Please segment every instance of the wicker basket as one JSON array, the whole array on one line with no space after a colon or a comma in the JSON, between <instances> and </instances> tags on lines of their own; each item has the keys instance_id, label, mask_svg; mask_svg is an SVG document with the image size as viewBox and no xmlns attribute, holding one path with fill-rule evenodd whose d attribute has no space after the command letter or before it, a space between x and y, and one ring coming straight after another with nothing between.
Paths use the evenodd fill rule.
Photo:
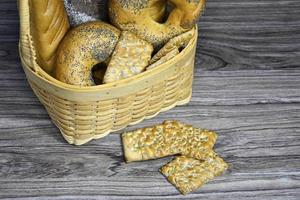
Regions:
<instances>
[{"instance_id":1,"label":"wicker basket","mask_svg":"<svg viewBox=\"0 0 300 200\"><path fill-rule=\"evenodd\" d=\"M40 68L36 62L36 56L30 32L29 7L28 0L19 0L20 24L20 58L29 83L34 92L46 109L49 115L55 124L60 130L63 136L69 144L81 145L93 139L97 139L106 136L108 133L122 129L129 125L137 124L144 119L153 117L160 112L168 110L175 106L188 103L191 97L192 89L194 62L197 39L197 33L195 36L181 53L173 59L157 67L130 78L113 83L90 87L83 88L66 84L59 81L50 76Z\"/></svg>"}]
</instances>

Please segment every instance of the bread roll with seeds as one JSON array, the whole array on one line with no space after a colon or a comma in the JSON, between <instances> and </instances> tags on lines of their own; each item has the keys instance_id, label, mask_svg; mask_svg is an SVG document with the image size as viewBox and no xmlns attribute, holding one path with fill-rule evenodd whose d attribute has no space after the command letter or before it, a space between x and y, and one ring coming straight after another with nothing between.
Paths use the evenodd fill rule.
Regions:
<instances>
[{"instance_id":1,"label":"bread roll with seeds","mask_svg":"<svg viewBox=\"0 0 300 200\"><path fill-rule=\"evenodd\" d=\"M92 67L97 64L103 62L109 58L113 51L117 43L120 33L118 29L108 24L103 22L96 21L82 24L70 30L61 43L59 47L55 74L56 78L61 81L68 84L80 86L89 86L96 85L92 77Z\"/></svg>"},{"instance_id":2,"label":"bread roll with seeds","mask_svg":"<svg viewBox=\"0 0 300 200\"><path fill-rule=\"evenodd\" d=\"M155 48L165 43L172 38L191 29L195 24L203 9L205 4L205 0L152 0L133 1L127 0L109 0L109 13L111 21L114 25L122 30L127 30L137 34L137 35L154 45ZM168 2L175 6L164 23L162 23L166 10L167 1Z\"/></svg>"},{"instance_id":3,"label":"bread roll with seeds","mask_svg":"<svg viewBox=\"0 0 300 200\"><path fill-rule=\"evenodd\" d=\"M30 12L30 19L31 21L30 26L30 31L32 35L33 42L36 50L37 60L38 65L48 73L52 75L54 67L55 67L56 53L59 44L65 35L69 28L69 24L67 15L65 10L64 5L62 0L29 0Z\"/></svg>"},{"instance_id":4,"label":"bread roll with seeds","mask_svg":"<svg viewBox=\"0 0 300 200\"><path fill-rule=\"evenodd\" d=\"M134 34L127 31L121 32L120 38L113 53L107 68L104 78L104 83L109 83L123 79L128 78L140 73L145 70L148 65L151 58L151 55L153 51L153 46L149 43L141 39Z\"/></svg>"},{"instance_id":5,"label":"bread roll with seeds","mask_svg":"<svg viewBox=\"0 0 300 200\"><path fill-rule=\"evenodd\" d=\"M179 156L177 157L169 163L164 166L160 169L161 173L167 178L169 182L175 186L181 193L185 195L200 188L202 185L220 175L228 168L228 164L220 157L215 153L211 151L204 160L198 160L194 158L190 158L185 156Z\"/></svg>"},{"instance_id":6,"label":"bread roll with seeds","mask_svg":"<svg viewBox=\"0 0 300 200\"><path fill-rule=\"evenodd\" d=\"M199 149L203 149L210 150L212 149L216 140L217 136L215 132L196 128L176 121L165 121L164 123L156 126L139 129L135 131L122 134L124 154L127 162L147 160L154 159L177 154L188 154Z\"/></svg>"}]
</instances>

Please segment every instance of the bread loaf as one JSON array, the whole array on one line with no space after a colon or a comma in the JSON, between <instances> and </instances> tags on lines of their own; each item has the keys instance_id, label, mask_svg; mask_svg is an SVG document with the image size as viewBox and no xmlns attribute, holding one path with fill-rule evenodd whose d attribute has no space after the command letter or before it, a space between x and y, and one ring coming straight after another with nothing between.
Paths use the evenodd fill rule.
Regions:
<instances>
[{"instance_id":1,"label":"bread loaf","mask_svg":"<svg viewBox=\"0 0 300 200\"><path fill-rule=\"evenodd\" d=\"M54 68L56 57L56 53L59 45L62 39L63 39L69 28L69 24L67 15L65 10L64 5L62 0L29 0L30 10L30 16L31 24L30 31L32 35L33 42L36 50L37 62L47 73L52 74Z\"/></svg>"}]
</instances>

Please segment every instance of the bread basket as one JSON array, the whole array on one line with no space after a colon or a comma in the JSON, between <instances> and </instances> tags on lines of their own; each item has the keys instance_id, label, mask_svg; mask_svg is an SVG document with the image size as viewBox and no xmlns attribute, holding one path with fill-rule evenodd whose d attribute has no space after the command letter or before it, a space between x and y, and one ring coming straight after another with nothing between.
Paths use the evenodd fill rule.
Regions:
<instances>
[{"instance_id":1,"label":"bread basket","mask_svg":"<svg viewBox=\"0 0 300 200\"><path fill-rule=\"evenodd\" d=\"M80 145L94 139L102 138L111 132L122 129L129 125L137 124L144 119L151 118L163 111L167 111L177 105L182 105L188 103L191 97L195 54L197 39L197 33L194 37L183 51L173 59L157 67L130 78L113 83L90 87L81 87L69 85L61 82L53 78L40 68L36 62L36 55L30 31L30 19L28 0L19 0L20 26L20 38L19 49L21 62L30 86L40 101L45 107L49 115L54 123L59 129L66 141L71 144Z\"/></svg>"}]
</instances>

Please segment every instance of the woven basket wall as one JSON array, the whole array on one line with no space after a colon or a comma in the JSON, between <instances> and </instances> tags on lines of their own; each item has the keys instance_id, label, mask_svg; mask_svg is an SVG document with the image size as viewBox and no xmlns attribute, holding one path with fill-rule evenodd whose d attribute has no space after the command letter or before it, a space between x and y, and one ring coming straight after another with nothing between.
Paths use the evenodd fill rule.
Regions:
<instances>
[{"instance_id":1,"label":"woven basket wall","mask_svg":"<svg viewBox=\"0 0 300 200\"><path fill-rule=\"evenodd\" d=\"M188 103L191 97L195 54L197 39L197 33L195 36L181 53L173 59L157 67L130 78L113 83L90 87L81 88L76 86L65 84L53 78L41 69L36 62L35 50L31 38L28 0L19 0L20 24L20 58L29 83L34 92L46 109L54 123L60 130L63 136L69 144L81 145L93 139L97 139L103 137L112 131L116 131L140 122L144 119L153 117L160 112L168 110L175 106Z\"/></svg>"}]
</instances>

